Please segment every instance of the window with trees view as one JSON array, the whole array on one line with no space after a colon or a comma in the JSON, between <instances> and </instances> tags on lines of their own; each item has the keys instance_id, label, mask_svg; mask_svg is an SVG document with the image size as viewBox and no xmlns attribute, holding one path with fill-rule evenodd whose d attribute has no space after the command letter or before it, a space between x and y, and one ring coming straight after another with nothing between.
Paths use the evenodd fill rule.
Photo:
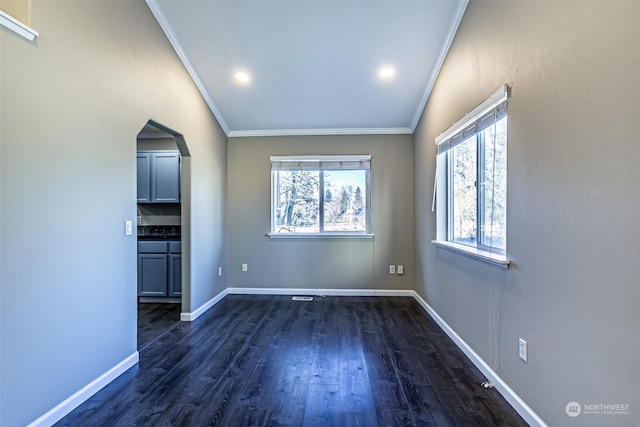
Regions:
<instances>
[{"instance_id":1,"label":"window with trees view","mask_svg":"<svg viewBox=\"0 0 640 427\"><path fill-rule=\"evenodd\" d=\"M311 235L370 234L370 194L369 190L370 156L272 156L272 186L271 235L290 235L294 234Z\"/></svg>"},{"instance_id":2,"label":"window with trees view","mask_svg":"<svg viewBox=\"0 0 640 427\"><path fill-rule=\"evenodd\" d=\"M448 152L448 168L450 175L448 192L450 196L449 223L449 241L473 246L494 248L504 251L506 247L506 134L507 117L504 117L488 128L461 143Z\"/></svg>"},{"instance_id":3,"label":"window with trees view","mask_svg":"<svg viewBox=\"0 0 640 427\"><path fill-rule=\"evenodd\" d=\"M505 86L477 108L436 139L438 155L438 168L444 168L446 172L439 172L435 182L442 189L437 193L447 198L438 197L438 240L472 247L494 253L506 254L507 173L507 107L508 87Z\"/></svg>"}]
</instances>

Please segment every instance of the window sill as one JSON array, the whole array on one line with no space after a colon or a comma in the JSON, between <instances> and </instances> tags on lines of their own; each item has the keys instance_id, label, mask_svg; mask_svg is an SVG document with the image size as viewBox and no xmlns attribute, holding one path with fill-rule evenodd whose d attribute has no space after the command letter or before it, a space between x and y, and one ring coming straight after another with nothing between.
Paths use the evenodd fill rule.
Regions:
<instances>
[{"instance_id":1,"label":"window sill","mask_svg":"<svg viewBox=\"0 0 640 427\"><path fill-rule=\"evenodd\" d=\"M366 233L342 233L308 234L270 234L272 233L266 235L272 239L326 239L324 238L333 239L337 238L352 239L370 239L374 237L374 234Z\"/></svg>"},{"instance_id":2,"label":"window sill","mask_svg":"<svg viewBox=\"0 0 640 427\"><path fill-rule=\"evenodd\" d=\"M4 27L12 31L21 36L29 41L33 41L39 34L36 31L9 15L4 12L0 11L0 26Z\"/></svg>"},{"instance_id":3,"label":"window sill","mask_svg":"<svg viewBox=\"0 0 640 427\"><path fill-rule=\"evenodd\" d=\"M432 242L435 246L461 254L502 268L508 269L510 262L504 255L498 254L484 250L459 244L445 241L432 240Z\"/></svg>"}]
</instances>

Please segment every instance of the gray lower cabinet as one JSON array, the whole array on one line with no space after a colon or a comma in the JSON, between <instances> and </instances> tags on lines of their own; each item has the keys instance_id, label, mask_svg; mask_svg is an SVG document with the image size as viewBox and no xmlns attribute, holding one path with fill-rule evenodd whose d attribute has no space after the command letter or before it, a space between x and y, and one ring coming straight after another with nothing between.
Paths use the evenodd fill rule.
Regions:
<instances>
[{"instance_id":1,"label":"gray lower cabinet","mask_svg":"<svg viewBox=\"0 0 640 427\"><path fill-rule=\"evenodd\" d=\"M178 241L140 241L138 244L138 295L149 297L181 297L181 243Z\"/></svg>"},{"instance_id":2,"label":"gray lower cabinet","mask_svg":"<svg viewBox=\"0 0 640 427\"><path fill-rule=\"evenodd\" d=\"M138 254L138 278L139 296L156 296L163 297L167 296L168 275L167 255L153 254Z\"/></svg>"},{"instance_id":3,"label":"gray lower cabinet","mask_svg":"<svg viewBox=\"0 0 640 427\"><path fill-rule=\"evenodd\" d=\"M182 260L181 253L181 241L169 242L169 248L168 261L169 265L168 278L168 293L170 297L177 297L181 296L181 285L182 273L181 264Z\"/></svg>"}]
</instances>

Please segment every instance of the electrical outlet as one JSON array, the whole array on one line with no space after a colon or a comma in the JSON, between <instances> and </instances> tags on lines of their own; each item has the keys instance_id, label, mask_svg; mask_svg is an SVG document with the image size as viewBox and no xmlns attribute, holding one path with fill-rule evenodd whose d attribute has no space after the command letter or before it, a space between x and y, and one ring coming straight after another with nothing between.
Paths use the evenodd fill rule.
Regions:
<instances>
[{"instance_id":1,"label":"electrical outlet","mask_svg":"<svg viewBox=\"0 0 640 427\"><path fill-rule=\"evenodd\" d=\"M218 276L221 277L222 275L222 267L219 267L218 272Z\"/></svg>"},{"instance_id":2,"label":"electrical outlet","mask_svg":"<svg viewBox=\"0 0 640 427\"><path fill-rule=\"evenodd\" d=\"M404 273L404 269L403 265L398 265L397 268L397 274L399 275L403 275Z\"/></svg>"},{"instance_id":3,"label":"electrical outlet","mask_svg":"<svg viewBox=\"0 0 640 427\"><path fill-rule=\"evenodd\" d=\"M390 265L389 268L389 273L391 274L395 274L396 270L395 265Z\"/></svg>"},{"instance_id":4,"label":"electrical outlet","mask_svg":"<svg viewBox=\"0 0 640 427\"><path fill-rule=\"evenodd\" d=\"M528 360L528 346L526 341L521 338L519 338L519 356L523 361L527 362Z\"/></svg>"},{"instance_id":5,"label":"electrical outlet","mask_svg":"<svg viewBox=\"0 0 640 427\"><path fill-rule=\"evenodd\" d=\"M242 270L243 272L247 272L248 270L248 264L244 263L242 265Z\"/></svg>"}]
</instances>

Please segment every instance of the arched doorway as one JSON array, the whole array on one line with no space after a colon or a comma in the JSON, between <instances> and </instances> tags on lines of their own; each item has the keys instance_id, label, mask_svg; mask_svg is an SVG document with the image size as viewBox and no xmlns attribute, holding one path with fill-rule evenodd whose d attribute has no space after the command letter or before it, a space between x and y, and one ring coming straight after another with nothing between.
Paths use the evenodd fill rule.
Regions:
<instances>
[{"instance_id":1,"label":"arched doorway","mask_svg":"<svg viewBox=\"0 0 640 427\"><path fill-rule=\"evenodd\" d=\"M149 120L136 136L137 152L137 169L138 269L137 292L138 314L138 350L140 351L179 324L181 314L189 310L190 284L190 216L191 200L190 187L191 162L189 150L182 134L153 120Z\"/></svg>"}]
</instances>

